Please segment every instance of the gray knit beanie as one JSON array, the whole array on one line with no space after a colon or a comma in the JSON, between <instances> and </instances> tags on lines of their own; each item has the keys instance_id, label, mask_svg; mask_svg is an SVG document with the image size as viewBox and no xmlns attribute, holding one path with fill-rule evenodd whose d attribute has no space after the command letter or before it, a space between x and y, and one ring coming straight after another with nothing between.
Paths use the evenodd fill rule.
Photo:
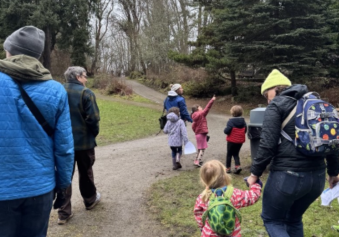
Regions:
<instances>
[{"instance_id":1,"label":"gray knit beanie","mask_svg":"<svg viewBox=\"0 0 339 237\"><path fill-rule=\"evenodd\" d=\"M7 37L3 45L5 51L8 51L12 56L22 54L30 56L39 59L44 49L45 39L45 32L33 26L26 26L17 30Z\"/></svg>"}]
</instances>

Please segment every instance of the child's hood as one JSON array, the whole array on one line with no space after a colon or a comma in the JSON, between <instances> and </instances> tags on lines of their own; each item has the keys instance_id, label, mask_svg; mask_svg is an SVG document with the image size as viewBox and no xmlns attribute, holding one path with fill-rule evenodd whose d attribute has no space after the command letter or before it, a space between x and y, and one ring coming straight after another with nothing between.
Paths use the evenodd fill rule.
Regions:
<instances>
[{"instance_id":1,"label":"child's hood","mask_svg":"<svg viewBox=\"0 0 339 237\"><path fill-rule=\"evenodd\" d=\"M167 119L172 122L175 122L179 120L179 116L177 115L173 112L172 112L167 115Z\"/></svg>"},{"instance_id":2,"label":"child's hood","mask_svg":"<svg viewBox=\"0 0 339 237\"><path fill-rule=\"evenodd\" d=\"M233 117L229 119L231 120L234 127L239 128L243 128L246 124L245 119L242 117Z\"/></svg>"}]
</instances>

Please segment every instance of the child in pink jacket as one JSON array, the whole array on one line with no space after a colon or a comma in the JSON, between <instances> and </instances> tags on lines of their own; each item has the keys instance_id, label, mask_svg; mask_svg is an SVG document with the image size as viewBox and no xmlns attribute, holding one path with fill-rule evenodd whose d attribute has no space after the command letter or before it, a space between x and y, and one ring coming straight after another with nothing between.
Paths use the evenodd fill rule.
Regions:
<instances>
[{"instance_id":1,"label":"child in pink jacket","mask_svg":"<svg viewBox=\"0 0 339 237\"><path fill-rule=\"evenodd\" d=\"M202 217L203 213L208 209L209 199L211 195L217 195L212 193L214 189L221 189L226 190L228 186L231 186L231 177L226 172L226 168L220 161L216 160L210 160L204 164L201 168L200 173L200 178L201 182L205 185L205 189L198 197L195 204L194 209L194 216L196 221L198 225L201 230L201 237L221 237L212 230L207 219L203 226ZM261 194L262 182L258 179L257 183L250 186L250 190L246 190L246 191L234 188L233 193L231 197L231 202L233 206L237 209L255 204L259 199ZM229 237L241 237L241 228L239 219L236 216L235 228L233 232Z\"/></svg>"},{"instance_id":2,"label":"child in pink jacket","mask_svg":"<svg viewBox=\"0 0 339 237\"><path fill-rule=\"evenodd\" d=\"M192 128L195 134L196 139L197 143L197 154L193 164L199 167L203 164L202 158L205 150L208 146L207 143L207 139L208 129L206 117L216 98L217 97L213 96L204 109L199 105L197 104L192 107L192 112L191 116L193 120Z\"/></svg>"}]
</instances>

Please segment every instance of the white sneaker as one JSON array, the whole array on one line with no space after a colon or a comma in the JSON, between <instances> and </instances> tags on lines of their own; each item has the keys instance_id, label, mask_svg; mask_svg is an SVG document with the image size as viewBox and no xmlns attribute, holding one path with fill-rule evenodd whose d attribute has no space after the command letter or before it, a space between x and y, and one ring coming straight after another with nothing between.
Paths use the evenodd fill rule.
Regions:
<instances>
[{"instance_id":1,"label":"white sneaker","mask_svg":"<svg viewBox=\"0 0 339 237\"><path fill-rule=\"evenodd\" d=\"M58 225L63 225L67 223L74 215L73 211L70 216L69 216L65 219L60 220L62 219L58 219Z\"/></svg>"},{"instance_id":2,"label":"white sneaker","mask_svg":"<svg viewBox=\"0 0 339 237\"><path fill-rule=\"evenodd\" d=\"M100 202L101 196L99 192L97 192L96 195L96 199L93 204L89 205L91 206L86 207L87 210L91 210L92 209Z\"/></svg>"}]
</instances>

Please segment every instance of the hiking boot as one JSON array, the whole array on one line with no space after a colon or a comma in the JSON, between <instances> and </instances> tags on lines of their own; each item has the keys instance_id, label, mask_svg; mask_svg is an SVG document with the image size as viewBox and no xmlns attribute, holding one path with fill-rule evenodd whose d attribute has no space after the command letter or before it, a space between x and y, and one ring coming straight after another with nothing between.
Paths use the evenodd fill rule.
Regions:
<instances>
[{"instance_id":1,"label":"hiking boot","mask_svg":"<svg viewBox=\"0 0 339 237\"><path fill-rule=\"evenodd\" d=\"M199 165L202 166L203 165L203 161L201 160L199 160Z\"/></svg>"},{"instance_id":2,"label":"hiking boot","mask_svg":"<svg viewBox=\"0 0 339 237\"><path fill-rule=\"evenodd\" d=\"M179 169L178 165L177 164L173 165L173 168L171 169L175 170Z\"/></svg>"},{"instance_id":3,"label":"hiking boot","mask_svg":"<svg viewBox=\"0 0 339 237\"><path fill-rule=\"evenodd\" d=\"M182 166L180 162L176 162L177 169L183 168L182 167Z\"/></svg>"},{"instance_id":4,"label":"hiking boot","mask_svg":"<svg viewBox=\"0 0 339 237\"><path fill-rule=\"evenodd\" d=\"M70 216L69 216L65 219L58 219L58 223L57 221L58 225L63 225L67 223L74 215L73 211Z\"/></svg>"},{"instance_id":5,"label":"hiking boot","mask_svg":"<svg viewBox=\"0 0 339 237\"><path fill-rule=\"evenodd\" d=\"M339 225L334 225L331 227L334 231L335 229L338 233L339 231Z\"/></svg>"},{"instance_id":6,"label":"hiking boot","mask_svg":"<svg viewBox=\"0 0 339 237\"><path fill-rule=\"evenodd\" d=\"M243 169L239 166L237 166L236 168L235 166L234 174L240 174L240 173L242 170Z\"/></svg>"},{"instance_id":7,"label":"hiking boot","mask_svg":"<svg viewBox=\"0 0 339 237\"><path fill-rule=\"evenodd\" d=\"M231 168L226 168L226 173L230 174L231 172Z\"/></svg>"},{"instance_id":8,"label":"hiking boot","mask_svg":"<svg viewBox=\"0 0 339 237\"><path fill-rule=\"evenodd\" d=\"M86 210L90 210L94 208L100 201L101 197L100 193L97 192L96 195L96 199L91 205L86 207Z\"/></svg>"},{"instance_id":9,"label":"hiking boot","mask_svg":"<svg viewBox=\"0 0 339 237\"><path fill-rule=\"evenodd\" d=\"M199 160L195 159L197 160L194 160L194 165L198 167L201 167Z\"/></svg>"}]
</instances>

